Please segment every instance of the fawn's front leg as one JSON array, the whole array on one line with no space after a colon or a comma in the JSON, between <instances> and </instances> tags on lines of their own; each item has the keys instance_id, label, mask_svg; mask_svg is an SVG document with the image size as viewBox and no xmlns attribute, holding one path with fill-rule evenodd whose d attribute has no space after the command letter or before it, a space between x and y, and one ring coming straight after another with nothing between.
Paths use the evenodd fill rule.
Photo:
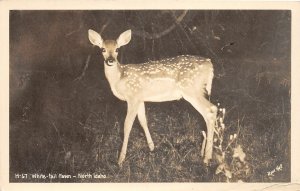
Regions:
<instances>
[{"instance_id":1,"label":"fawn's front leg","mask_svg":"<svg viewBox=\"0 0 300 191\"><path fill-rule=\"evenodd\" d=\"M124 136L123 143L119 158L118 163L119 166L122 166L122 164L126 156L128 141L130 133L130 132L132 128L133 123L138 111L139 103L135 101L127 101L127 113L124 125Z\"/></svg>"},{"instance_id":2,"label":"fawn's front leg","mask_svg":"<svg viewBox=\"0 0 300 191\"><path fill-rule=\"evenodd\" d=\"M138 118L141 125L144 131L147 141L150 151L153 151L154 149L154 144L152 139L148 128L146 116L145 111L145 105L146 104L142 103L139 105L138 114Z\"/></svg>"}]
</instances>

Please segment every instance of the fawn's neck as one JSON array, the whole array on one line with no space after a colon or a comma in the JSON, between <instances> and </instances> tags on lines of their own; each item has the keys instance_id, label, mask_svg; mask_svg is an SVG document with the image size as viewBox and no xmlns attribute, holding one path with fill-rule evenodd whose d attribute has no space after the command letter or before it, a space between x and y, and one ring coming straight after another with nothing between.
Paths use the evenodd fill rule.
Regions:
<instances>
[{"instance_id":1,"label":"fawn's neck","mask_svg":"<svg viewBox=\"0 0 300 191\"><path fill-rule=\"evenodd\" d=\"M121 69L122 69L120 64L118 61L117 63L111 66L108 65L104 63L104 67L105 75L108 81L113 92L115 91L115 87L116 83L120 80L121 74Z\"/></svg>"}]
</instances>

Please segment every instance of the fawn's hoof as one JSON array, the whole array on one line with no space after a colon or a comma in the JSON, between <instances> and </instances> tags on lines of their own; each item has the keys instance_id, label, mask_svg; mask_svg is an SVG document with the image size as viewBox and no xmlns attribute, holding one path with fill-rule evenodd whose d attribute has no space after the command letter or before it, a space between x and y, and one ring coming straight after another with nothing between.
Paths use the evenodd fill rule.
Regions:
<instances>
[{"instance_id":1,"label":"fawn's hoof","mask_svg":"<svg viewBox=\"0 0 300 191\"><path fill-rule=\"evenodd\" d=\"M118 159L118 164L121 168L123 163L124 162L125 158L125 156L127 155L123 154L120 154L119 161Z\"/></svg>"},{"instance_id":2,"label":"fawn's hoof","mask_svg":"<svg viewBox=\"0 0 300 191\"><path fill-rule=\"evenodd\" d=\"M150 143L148 143L148 144L150 151L153 151L154 149L154 143L152 142Z\"/></svg>"},{"instance_id":3,"label":"fawn's hoof","mask_svg":"<svg viewBox=\"0 0 300 191\"><path fill-rule=\"evenodd\" d=\"M208 165L211 159L212 158L206 157L204 157L203 162L205 165Z\"/></svg>"},{"instance_id":4,"label":"fawn's hoof","mask_svg":"<svg viewBox=\"0 0 300 191\"><path fill-rule=\"evenodd\" d=\"M208 159L204 159L203 162L206 166L209 162L209 160Z\"/></svg>"}]
</instances>

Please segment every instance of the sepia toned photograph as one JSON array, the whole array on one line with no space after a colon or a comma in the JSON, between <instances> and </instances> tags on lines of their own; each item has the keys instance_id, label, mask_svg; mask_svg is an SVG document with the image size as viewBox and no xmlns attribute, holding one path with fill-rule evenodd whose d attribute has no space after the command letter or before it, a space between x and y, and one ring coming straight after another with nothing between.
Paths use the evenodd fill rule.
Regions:
<instances>
[{"instance_id":1,"label":"sepia toned photograph","mask_svg":"<svg viewBox=\"0 0 300 191\"><path fill-rule=\"evenodd\" d=\"M297 116L300 104L297 98L299 82L298 68L297 64L300 60L298 53L300 28L297 24L300 18L300 2L206 2L190 0L171 2L126 0L72 1L0 1L1 50L0 63L0 124L0 190L179 190L260 190L300 190L299 165Z\"/></svg>"},{"instance_id":2,"label":"sepia toned photograph","mask_svg":"<svg viewBox=\"0 0 300 191\"><path fill-rule=\"evenodd\" d=\"M291 182L291 10L196 10L9 10L9 179L11 183L24 182L41 183L60 182L83 183L100 182L121 183L200 182L279 182L286 183Z\"/></svg>"}]
</instances>

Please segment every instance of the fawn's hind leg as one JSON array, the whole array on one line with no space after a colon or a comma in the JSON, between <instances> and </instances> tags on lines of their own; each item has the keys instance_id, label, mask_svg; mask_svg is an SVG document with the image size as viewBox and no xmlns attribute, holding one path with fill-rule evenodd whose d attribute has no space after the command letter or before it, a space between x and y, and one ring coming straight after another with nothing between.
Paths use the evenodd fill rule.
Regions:
<instances>
[{"instance_id":1,"label":"fawn's hind leg","mask_svg":"<svg viewBox=\"0 0 300 191\"><path fill-rule=\"evenodd\" d=\"M211 103L203 96L197 96L194 94L190 94L190 93L187 95L183 95L184 99L188 101L203 117L206 123L207 130L206 134L207 138L206 140L206 144L201 146L205 146L204 159L204 163L208 163L208 161L212 158L213 144L214 127L216 118L217 108L216 106Z\"/></svg>"}]
</instances>

